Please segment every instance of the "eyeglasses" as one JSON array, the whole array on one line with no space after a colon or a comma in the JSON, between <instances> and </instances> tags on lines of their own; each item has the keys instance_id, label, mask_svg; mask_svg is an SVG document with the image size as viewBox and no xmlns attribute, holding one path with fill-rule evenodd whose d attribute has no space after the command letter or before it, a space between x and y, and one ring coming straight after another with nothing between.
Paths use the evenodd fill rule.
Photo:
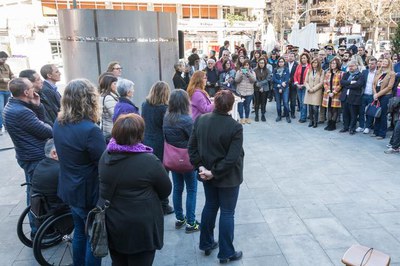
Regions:
<instances>
[{"instance_id":1,"label":"eyeglasses","mask_svg":"<svg viewBox=\"0 0 400 266\"><path fill-rule=\"evenodd\" d=\"M113 68L113 70L122 70L124 68L121 67L119 68Z\"/></svg>"}]
</instances>

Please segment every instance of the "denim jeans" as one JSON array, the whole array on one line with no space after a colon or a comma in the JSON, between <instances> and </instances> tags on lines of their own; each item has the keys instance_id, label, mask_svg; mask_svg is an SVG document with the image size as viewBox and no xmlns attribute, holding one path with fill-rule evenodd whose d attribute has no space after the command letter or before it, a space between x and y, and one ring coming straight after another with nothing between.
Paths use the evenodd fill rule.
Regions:
<instances>
[{"instance_id":1,"label":"denim jeans","mask_svg":"<svg viewBox=\"0 0 400 266\"><path fill-rule=\"evenodd\" d=\"M379 96L379 100L381 108L381 115L379 118L375 118L374 133L376 135L384 138L386 137L387 129L387 117L388 105L389 99L393 96L389 95L385 95L380 97Z\"/></svg>"},{"instance_id":2,"label":"denim jeans","mask_svg":"<svg viewBox=\"0 0 400 266\"><path fill-rule=\"evenodd\" d=\"M93 256L90 245L89 240L85 233L85 225L87 216L90 210L88 210L81 208L70 206L71 208L72 217L74 222L74 229L73 244L72 242L73 248L73 262L74 266L101 266L101 259Z\"/></svg>"},{"instance_id":3,"label":"denim jeans","mask_svg":"<svg viewBox=\"0 0 400 266\"><path fill-rule=\"evenodd\" d=\"M307 118L307 105L304 104L304 100L305 94L306 91L304 87L300 88L302 89L298 89L298 97L300 105L299 107L300 109L300 119L302 120L306 120Z\"/></svg>"},{"instance_id":4,"label":"denim jeans","mask_svg":"<svg viewBox=\"0 0 400 266\"><path fill-rule=\"evenodd\" d=\"M282 113L282 107L281 109L282 103L283 100L284 112L284 116L287 117L289 116L289 88L287 87L285 88L284 88L282 93L279 93L279 89L278 88L274 88L276 104L277 112L277 116L280 117Z\"/></svg>"},{"instance_id":5,"label":"denim jeans","mask_svg":"<svg viewBox=\"0 0 400 266\"><path fill-rule=\"evenodd\" d=\"M8 91L0 91L0 129L2 129L3 123L3 112L4 108L7 103L10 96L10 92Z\"/></svg>"},{"instance_id":6,"label":"denim jeans","mask_svg":"<svg viewBox=\"0 0 400 266\"><path fill-rule=\"evenodd\" d=\"M250 96L241 96L243 103L242 101L238 103L238 109L239 115L241 119L244 118L249 118L250 112L250 104L253 98L253 95L248 95ZM244 108L245 117L243 117L243 110Z\"/></svg>"},{"instance_id":7,"label":"denim jeans","mask_svg":"<svg viewBox=\"0 0 400 266\"><path fill-rule=\"evenodd\" d=\"M197 183L196 172L192 171L187 173L177 173L172 171L173 187L173 203L175 211L176 219L183 220L185 216L183 213L182 204L182 194L186 183L186 190L187 194L186 203L186 212L187 222L192 225L195 221L196 198L197 192Z\"/></svg>"},{"instance_id":8,"label":"denim jeans","mask_svg":"<svg viewBox=\"0 0 400 266\"><path fill-rule=\"evenodd\" d=\"M373 99L373 95L363 94L361 99L361 103L359 113L359 127L364 128L370 128L372 127L373 119L372 117L368 116L365 115L365 109L368 104L372 103Z\"/></svg>"},{"instance_id":9,"label":"denim jeans","mask_svg":"<svg viewBox=\"0 0 400 266\"><path fill-rule=\"evenodd\" d=\"M199 248L202 250L210 249L214 241L214 231L216 218L218 210L220 208L219 231L219 248L218 259L225 259L235 255L235 249L233 245L234 235L234 217L235 209L239 193L239 186L224 188L215 187L209 181L203 182L206 202L202 212L202 216L200 228L200 241Z\"/></svg>"},{"instance_id":10,"label":"denim jeans","mask_svg":"<svg viewBox=\"0 0 400 266\"><path fill-rule=\"evenodd\" d=\"M393 135L392 136L389 143L392 145L392 148L397 149L400 147L400 120L398 120L395 127L393 131Z\"/></svg>"},{"instance_id":11,"label":"denim jeans","mask_svg":"<svg viewBox=\"0 0 400 266\"><path fill-rule=\"evenodd\" d=\"M33 161L26 161L18 160L17 158L17 161L20 166L24 171L25 175L25 182L27 183L26 188L26 201L28 207L30 205L31 185L31 180L35 169L38 164L41 160ZM28 216L29 216L30 225L32 233L36 233L37 229L38 229L35 224L34 218L30 212L29 212Z\"/></svg>"}]
</instances>

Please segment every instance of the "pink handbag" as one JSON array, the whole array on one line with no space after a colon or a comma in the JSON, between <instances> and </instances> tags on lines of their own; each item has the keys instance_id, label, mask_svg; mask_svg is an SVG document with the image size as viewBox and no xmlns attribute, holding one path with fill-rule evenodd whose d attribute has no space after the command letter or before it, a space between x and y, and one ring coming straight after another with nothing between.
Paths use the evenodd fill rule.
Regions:
<instances>
[{"instance_id":1,"label":"pink handbag","mask_svg":"<svg viewBox=\"0 0 400 266\"><path fill-rule=\"evenodd\" d=\"M164 164L165 168L171 171L179 173L186 173L192 171L193 171L194 167L193 166L190 162L188 151L188 149L184 148L179 148L167 143L168 142L164 141L163 166Z\"/></svg>"}]
</instances>

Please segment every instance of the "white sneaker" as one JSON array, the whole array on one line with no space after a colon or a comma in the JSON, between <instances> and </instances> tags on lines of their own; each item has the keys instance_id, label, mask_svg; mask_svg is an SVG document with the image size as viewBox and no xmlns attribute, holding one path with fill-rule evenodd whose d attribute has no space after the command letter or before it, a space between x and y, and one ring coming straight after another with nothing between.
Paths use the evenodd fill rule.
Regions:
<instances>
[{"instance_id":1,"label":"white sneaker","mask_svg":"<svg viewBox=\"0 0 400 266\"><path fill-rule=\"evenodd\" d=\"M363 128L359 127L355 130L355 131L359 133L362 132L363 132Z\"/></svg>"},{"instance_id":2,"label":"white sneaker","mask_svg":"<svg viewBox=\"0 0 400 266\"><path fill-rule=\"evenodd\" d=\"M387 144L386 147L388 148L392 148L392 145L391 144Z\"/></svg>"},{"instance_id":3,"label":"white sneaker","mask_svg":"<svg viewBox=\"0 0 400 266\"><path fill-rule=\"evenodd\" d=\"M370 131L369 128L365 128L363 132L365 134L369 134Z\"/></svg>"}]
</instances>

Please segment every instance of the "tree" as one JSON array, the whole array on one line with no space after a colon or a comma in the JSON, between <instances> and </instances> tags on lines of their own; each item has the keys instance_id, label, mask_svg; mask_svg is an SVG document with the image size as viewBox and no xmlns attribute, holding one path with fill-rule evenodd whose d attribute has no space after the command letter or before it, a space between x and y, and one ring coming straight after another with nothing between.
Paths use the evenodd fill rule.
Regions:
<instances>
[{"instance_id":1,"label":"tree","mask_svg":"<svg viewBox=\"0 0 400 266\"><path fill-rule=\"evenodd\" d=\"M392 38L391 40L392 44L392 52L399 55L400 53L400 25L398 25L395 34Z\"/></svg>"}]
</instances>

